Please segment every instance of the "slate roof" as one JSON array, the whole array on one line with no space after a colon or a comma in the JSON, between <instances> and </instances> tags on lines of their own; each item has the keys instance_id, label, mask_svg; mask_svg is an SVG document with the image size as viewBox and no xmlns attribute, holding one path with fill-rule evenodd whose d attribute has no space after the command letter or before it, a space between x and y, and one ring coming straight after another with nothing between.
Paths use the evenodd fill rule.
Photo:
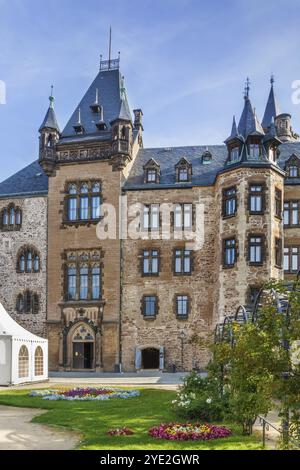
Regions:
<instances>
[{"instance_id":1,"label":"slate roof","mask_svg":"<svg viewBox=\"0 0 300 470\"><path fill-rule=\"evenodd\" d=\"M245 102L243 111L239 122L238 129L238 133L243 136L245 141L249 135L264 135L264 131L252 107L251 100L247 97L245 97Z\"/></svg>"},{"instance_id":2,"label":"slate roof","mask_svg":"<svg viewBox=\"0 0 300 470\"><path fill-rule=\"evenodd\" d=\"M90 135L101 136L101 132L97 131L95 124L100 119L100 115L92 112L90 106L95 103L96 90L99 89L99 103L103 108L103 119L107 126L108 131L111 129L110 122L124 115L131 120L131 117L126 95L123 91L122 77L118 69L113 70L100 71L90 87L79 104L76 108L62 133L60 142L63 143L65 138L75 137L77 139L83 138ZM78 121L78 111L79 107L81 111L81 123L84 128L85 132L83 136L77 136L74 127Z\"/></svg>"},{"instance_id":3,"label":"slate roof","mask_svg":"<svg viewBox=\"0 0 300 470\"><path fill-rule=\"evenodd\" d=\"M270 126L273 120L280 114L280 110L274 91L273 85L272 83L271 87L266 107L262 123L263 128L266 129Z\"/></svg>"},{"instance_id":4,"label":"slate roof","mask_svg":"<svg viewBox=\"0 0 300 470\"><path fill-rule=\"evenodd\" d=\"M47 128L54 129L60 132L60 130L55 113L54 109L53 109L52 105L50 105L47 112L43 122L39 130L40 133L42 129Z\"/></svg>"},{"instance_id":5,"label":"slate roof","mask_svg":"<svg viewBox=\"0 0 300 470\"><path fill-rule=\"evenodd\" d=\"M47 194L48 190L48 178L39 164L37 160L7 179L0 184L0 198L23 196L34 196L38 195Z\"/></svg>"},{"instance_id":6,"label":"slate roof","mask_svg":"<svg viewBox=\"0 0 300 470\"><path fill-rule=\"evenodd\" d=\"M283 144L279 147L280 153L280 155L277 164L285 171L286 163L293 154L297 156L300 161L300 142L288 142ZM300 185L300 178L286 178L285 180L285 184L288 185Z\"/></svg>"}]
</instances>

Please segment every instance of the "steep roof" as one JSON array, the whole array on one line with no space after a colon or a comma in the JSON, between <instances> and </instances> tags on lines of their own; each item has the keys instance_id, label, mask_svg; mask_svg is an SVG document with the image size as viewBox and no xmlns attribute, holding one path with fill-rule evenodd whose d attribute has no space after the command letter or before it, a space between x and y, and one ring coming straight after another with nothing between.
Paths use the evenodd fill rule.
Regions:
<instances>
[{"instance_id":1,"label":"steep roof","mask_svg":"<svg viewBox=\"0 0 300 470\"><path fill-rule=\"evenodd\" d=\"M99 120L99 116L91 111L90 106L95 103L96 90L98 89L99 95L99 103L103 108L103 119L108 129L111 128L110 123L121 116L131 120L131 117L127 100L126 93L124 93L122 79L119 69L100 71L90 87L74 111L70 119L64 129L61 136L61 143L63 143L65 138L75 137L79 138L83 138L89 135L100 135L95 124ZM85 132L83 136L77 136L74 128L78 121L78 111L79 107L81 112L81 123Z\"/></svg>"},{"instance_id":2,"label":"steep roof","mask_svg":"<svg viewBox=\"0 0 300 470\"><path fill-rule=\"evenodd\" d=\"M250 135L264 135L264 131L253 109L250 99L246 95L245 99L244 108L239 122L238 129L238 133L246 139Z\"/></svg>"},{"instance_id":3,"label":"steep roof","mask_svg":"<svg viewBox=\"0 0 300 470\"><path fill-rule=\"evenodd\" d=\"M59 127L54 109L52 105L50 105L47 112L43 122L41 126L40 127L39 131L40 133L42 129L47 128L53 129L58 131L59 132L60 132L60 128Z\"/></svg>"},{"instance_id":4,"label":"steep roof","mask_svg":"<svg viewBox=\"0 0 300 470\"><path fill-rule=\"evenodd\" d=\"M280 113L280 109L274 91L273 83L271 80L271 87L266 107L262 123L263 128L266 129L271 125L273 119L274 120Z\"/></svg>"},{"instance_id":5,"label":"steep roof","mask_svg":"<svg viewBox=\"0 0 300 470\"><path fill-rule=\"evenodd\" d=\"M47 194L48 190L48 178L39 164L37 160L4 181L0 185L0 198L12 197L17 196L33 196L38 195Z\"/></svg>"}]
</instances>

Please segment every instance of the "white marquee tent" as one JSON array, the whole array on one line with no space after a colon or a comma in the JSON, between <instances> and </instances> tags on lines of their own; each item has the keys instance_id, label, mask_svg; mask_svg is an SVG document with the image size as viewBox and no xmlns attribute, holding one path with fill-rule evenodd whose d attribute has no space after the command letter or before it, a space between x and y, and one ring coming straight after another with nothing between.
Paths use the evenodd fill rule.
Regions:
<instances>
[{"instance_id":1,"label":"white marquee tent","mask_svg":"<svg viewBox=\"0 0 300 470\"><path fill-rule=\"evenodd\" d=\"M29 332L13 320L0 303L0 385L5 386L24 383L44 381L48 379L48 341Z\"/></svg>"}]
</instances>

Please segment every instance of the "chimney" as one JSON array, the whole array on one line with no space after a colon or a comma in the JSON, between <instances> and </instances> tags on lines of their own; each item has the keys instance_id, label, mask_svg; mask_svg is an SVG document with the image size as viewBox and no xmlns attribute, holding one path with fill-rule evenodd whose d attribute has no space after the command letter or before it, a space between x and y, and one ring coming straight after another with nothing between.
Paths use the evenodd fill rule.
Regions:
<instances>
[{"instance_id":1,"label":"chimney","mask_svg":"<svg viewBox=\"0 0 300 470\"><path fill-rule=\"evenodd\" d=\"M134 116L135 117L134 122L134 128L138 130L142 129L141 130L143 131L144 129L142 123L142 121L143 113L141 109L135 109L137 110L133 110Z\"/></svg>"}]
</instances>

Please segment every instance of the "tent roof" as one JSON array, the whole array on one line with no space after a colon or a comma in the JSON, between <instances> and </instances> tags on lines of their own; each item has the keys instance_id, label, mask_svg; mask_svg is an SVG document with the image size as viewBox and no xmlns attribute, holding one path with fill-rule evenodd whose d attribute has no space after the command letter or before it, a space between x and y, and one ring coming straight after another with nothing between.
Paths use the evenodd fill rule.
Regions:
<instances>
[{"instance_id":1,"label":"tent roof","mask_svg":"<svg viewBox=\"0 0 300 470\"><path fill-rule=\"evenodd\" d=\"M31 333L22 327L15 321L13 319L6 311L0 302L0 336L8 336L14 338L18 338L24 340L24 341L47 342L47 340Z\"/></svg>"}]
</instances>

